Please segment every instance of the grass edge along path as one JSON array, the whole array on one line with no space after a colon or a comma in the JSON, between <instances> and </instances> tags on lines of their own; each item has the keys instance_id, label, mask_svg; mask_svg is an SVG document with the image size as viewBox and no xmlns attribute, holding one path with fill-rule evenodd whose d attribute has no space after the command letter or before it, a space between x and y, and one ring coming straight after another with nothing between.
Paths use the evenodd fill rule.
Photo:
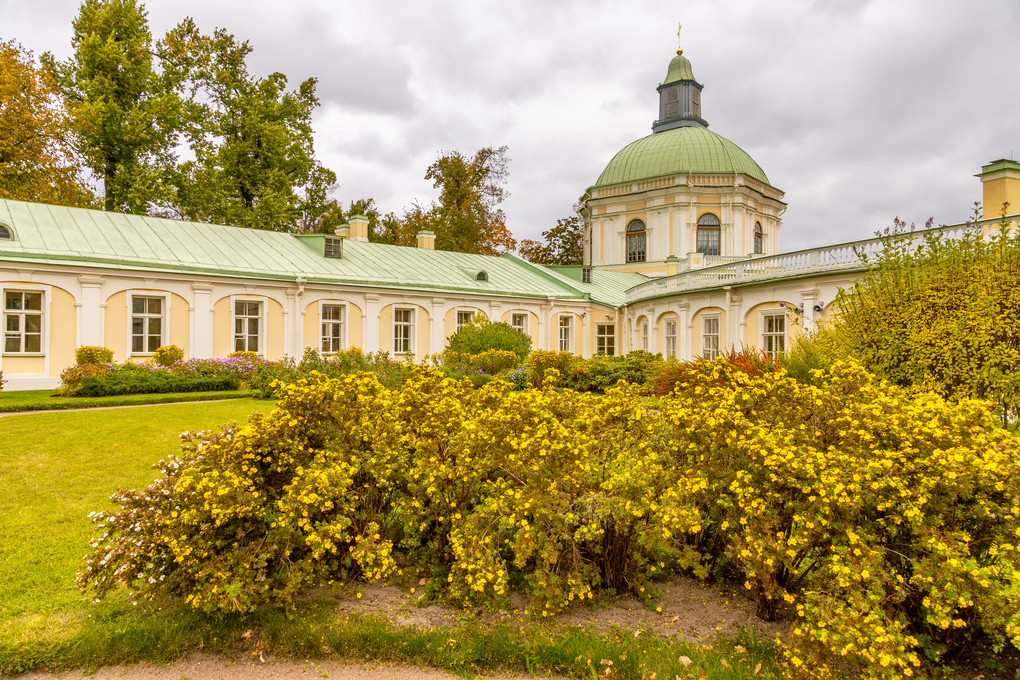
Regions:
<instances>
[{"instance_id":1,"label":"grass edge along path","mask_svg":"<svg viewBox=\"0 0 1020 680\"><path fill-rule=\"evenodd\" d=\"M7 391L0 393L0 413L18 413L36 411L58 410L137 405L163 404L190 401L208 401L251 397L252 393L246 390L116 395L101 397L56 397L53 390L32 390L30 391Z\"/></svg>"},{"instance_id":2,"label":"grass edge along path","mask_svg":"<svg viewBox=\"0 0 1020 680\"><path fill-rule=\"evenodd\" d=\"M102 666L144 663L166 664L199 651L228 658L248 655L295 659L340 659L355 662L389 662L444 669L470 678L482 673L506 672L552 674L575 678L613 677L637 680L710 677L714 680L783 677L781 654L775 644L743 632L734 639L717 639L705 646L621 629L600 633L583 628L534 623L489 625L468 621L455 628L402 628L378 616L337 614L334 601L311 601L289 612L268 609L253 615L212 618L186 609L154 611L140 607L98 607L94 616L65 628L66 636L0 638L0 676L45 669L51 671L81 668L88 672Z\"/></svg>"}]
</instances>

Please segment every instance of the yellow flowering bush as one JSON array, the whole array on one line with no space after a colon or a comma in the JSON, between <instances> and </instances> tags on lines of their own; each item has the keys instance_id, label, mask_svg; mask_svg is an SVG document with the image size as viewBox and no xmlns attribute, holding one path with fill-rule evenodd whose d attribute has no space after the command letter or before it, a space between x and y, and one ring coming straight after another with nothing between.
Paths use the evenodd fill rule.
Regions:
<instances>
[{"instance_id":1,"label":"yellow flowering bush","mask_svg":"<svg viewBox=\"0 0 1020 680\"><path fill-rule=\"evenodd\" d=\"M147 489L117 493L118 512L94 514L99 534L76 582L102 595L121 582L144 597L178 596L206 610L249 610L265 602L287 602L304 587L341 581L384 578L402 569L430 573L446 597L465 604L505 598L512 586L529 595L529 613L546 616L602 590L648 594L651 580L677 573L739 579L758 600L761 617L794 616L797 620L788 648L790 667L805 675L826 676L834 666L871 678L918 675L926 662L978 641L1020 647L1020 440L998 427L985 401L947 402L937 395L915 395L878 380L855 364L837 363L806 385L781 370L749 373L734 361L696 362L677 391L653 403L641 397L638 386L622 385L599 396L557 388L554 368L538 388L518 390L497 377L479 390L427 366L412 367L402 391L390 391L369 373L329 378L319 374L280 388L278 409L219 432L187 434L182 454L160 464L161 477Z\"/></svg>"},{"instance_id":2,"label":"yellow flowering bush","mask_svg":"<svg viewBox=\"0 0 1020 680\"><path fill-rule=\"evenodd\" d=\"M674 464L685 469L677 490L689 506L698 509L704 529L695 543L706 561L735 568L758 598L760 616L773 619L784 600L794 605L798 619L791 642L790 661L810 674L825 676L834 662L873 677L901 677L917 673L922 653L932 660L986 637L998 648L1009 642L1020 648L1020 518L1020 441L996 425L987 403L966 400L954 405L933 394L914 396L873 377L855 364L837 362L829 372L817 372L814 386L798 382L781 371L752 377L726 361L715 361L702 371L702 378L667 401L664 410L679 454Z\"/></svg>"}]
</instances>

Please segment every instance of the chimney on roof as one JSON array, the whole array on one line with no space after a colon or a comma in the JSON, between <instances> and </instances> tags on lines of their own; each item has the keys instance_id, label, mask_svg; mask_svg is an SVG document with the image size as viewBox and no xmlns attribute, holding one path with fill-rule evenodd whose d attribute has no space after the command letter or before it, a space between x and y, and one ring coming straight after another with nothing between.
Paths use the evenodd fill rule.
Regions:
<instances>
[{"instance_id":1,"label":"chimney on roof","mask_svg":"<svg viewBox=\"0 0 1020 680\"><path fill-rule=\"evenodd\" d=\"M349 216L350 230L350 234L349 239L353 241L368 241L368 227L369 221L367 217L360 214Z\"/></svg>"},{"instance_id":2,"label":"chimney on roof","mask_svg":"<svg viewBox=\"0 0 1020 680\"><path fill-rule=\"evenodd\" d=\"M350 237L350 224L344 223L338 226L334 231L335 235L341 238L346 239Z\"/></svg>"},{"instance_id":3,"label":"chimney on roof","mask_svg":"<svg viewBox=\"0 0 1020 680\"><path fill-rule=\"evenodd\" d=\"M435 249L435 235L433 231L429 230L421 230L417 232L417 237L416 244L418 248L433 250Z\"/></svg>"}]
</instances>

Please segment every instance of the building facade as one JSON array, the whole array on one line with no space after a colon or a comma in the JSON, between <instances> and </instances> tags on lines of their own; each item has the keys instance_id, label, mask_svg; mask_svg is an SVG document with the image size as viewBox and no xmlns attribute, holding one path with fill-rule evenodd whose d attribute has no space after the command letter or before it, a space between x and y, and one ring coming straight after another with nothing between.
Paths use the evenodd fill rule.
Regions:
<instances>
[{"instance_id":1,"label":"building facade","mask_svg":"<svg viewBox=\"0 0 1020 680\"><path fill-rule=\"evenodd\" d=\"M352 346L418 361L441 350L458 327L476 317L504 321L532 338L532 348L565 351L584 357L644 350L682 359L717 355L733 347L756 346L770 353L783 352L798 333L826 318L837 293L865 271L859 254L877 251L876 239L781 254L779 240L784 198L753 159L733 143L708 129L701 108L702 85L696 81L689 62L679 49L658 92L658 113L651 134L621 149L582 198L585 257L583 266L540 266L511 255L492 257L434 250L432 233L421 232L416 248L369 243L366 218L356 216L334 236L291 234L0 200L0 288L4 331L0 367L9 389L51 389L81 345L104 345L114 350L115 360L145 361L159 345L178 344L188 357L223 357L243 349L271 358L300 357L307 347L329 354ZM999 160L981 169L985 203L995 217L1005 201L1020 207L1020 162Z\"/></svg>"}]
</instances>

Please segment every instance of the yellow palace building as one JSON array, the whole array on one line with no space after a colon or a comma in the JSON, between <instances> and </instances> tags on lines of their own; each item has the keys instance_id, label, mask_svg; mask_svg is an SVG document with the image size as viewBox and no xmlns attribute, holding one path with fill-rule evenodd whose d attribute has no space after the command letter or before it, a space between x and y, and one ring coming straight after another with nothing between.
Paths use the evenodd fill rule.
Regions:
<instances>
[{"instance_id":1,"label":"yellow palace building","mask_svg":"<svg viewBox=\"0 0 1020 680\"><path fill-rule=\"evenodd\" d=\"M581 356L646 350L684 359L716 355L732 347L755 346L771 353L784 350L797 332L825 318L836 295L864 270L859 254L877 251L877 238L785 253L779 247L785 196L745 151L709 129L702 114L701 89L688 59L678 49L658 90L658 109L652 134L626 145L582 196L585 261L579 266L538 266L511 254L494 257L433 250L434 234L420 232L416 248L369 243L366 218L356 216L333 236L291 234L29 203L0 200L0 298L3 302L3 340L0 365L9 390L54 388L80 345L105 345L115 351L115 360L145 360L159 345L176 344L190 357L224 357L237 350L250 350L272 359L301 355L308 346L328 354L352 346L418 361L442 348L458 327L476 318L504 321L532 338L532 348L565 351ZM1020 163L1001 159L981 168L985 206L1020 205Z\"/></svg>"}]
</instances>

